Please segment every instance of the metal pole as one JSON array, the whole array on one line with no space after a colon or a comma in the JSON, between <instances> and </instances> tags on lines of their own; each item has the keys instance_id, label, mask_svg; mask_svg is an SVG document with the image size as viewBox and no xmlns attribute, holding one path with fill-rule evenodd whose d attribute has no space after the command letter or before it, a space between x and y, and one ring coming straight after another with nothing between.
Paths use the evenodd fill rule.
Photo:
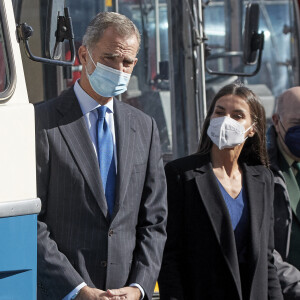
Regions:
<instances>
[{"instance_id":1,"label":"metal pole","mask_svg":"<svg viewBox=\"0 0 300 300\"><path fill-rule=\"evenodd\" d=\"M155 0L155 14L156 32L156 51L157 55L156 59L157 65L157 72L155 73L159 74L160 72L159 67L159 63L161 60L160 40L160 31L159 14L159 0Z\"/></svg>"},{"instance_id":2,"label":"metal pole","mask_svg":"<svg viewBox=\"0 0 300 300\"><path fill-rule=\"evenodd\" d=\"M199 96L200 118L200 123L199 125L201 130L201 128L206 116L207 111L206 98L206 93L205 72L205 60L204 39L204 34L203 30L204 26L202 14L202 1L198 0L198 19L199 17L198 28L200 37L199 54L199 71L198 69L199 75ZM200 139L200 135L199 133L199 137Z\"/></svg>"},{"instance_id":3,"label":"metal pole","mask_svg":"<svg viewBox=\"0 0 300 300\"><path fill-rule=\"evenodd\" d=\"M119 0L115 0L115 11L118 12L119 12Z\"/></svg>"}]
</instances>

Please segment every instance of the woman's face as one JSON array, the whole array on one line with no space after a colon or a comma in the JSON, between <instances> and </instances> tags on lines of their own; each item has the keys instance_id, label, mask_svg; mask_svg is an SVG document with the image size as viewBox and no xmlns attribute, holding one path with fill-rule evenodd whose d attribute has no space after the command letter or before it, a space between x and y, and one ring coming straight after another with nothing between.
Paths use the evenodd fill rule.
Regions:
<instances>
[{"instance_id":1,"label":"woman's face","mask_svg":"<svg viewBox=\"0 0 300 300\"><path fill-rule=\"evenodd\" d=\"M226 116L231 118L235 120L244 126L245 130L246 130L253 124L250 113L250 108L246 101L240 97L236 95L225 95L217 100L212 114L211 119ZM247 131L246 135L250 137L254 135L254 128L252 127Z\"/></svg>"}]
</instances>

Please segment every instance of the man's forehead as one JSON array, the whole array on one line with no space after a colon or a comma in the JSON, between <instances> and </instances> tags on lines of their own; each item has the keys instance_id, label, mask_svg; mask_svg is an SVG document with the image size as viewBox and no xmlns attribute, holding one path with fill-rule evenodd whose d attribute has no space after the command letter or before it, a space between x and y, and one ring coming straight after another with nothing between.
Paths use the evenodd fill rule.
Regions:
<instances>
[{"instance_id":1,"label":"man's forehead","mask_svg":"<svg viewBox=\"0 0 300 300\"><path fill-rule=\"evenodd\" d=\"M97 46L101 47L105 49L115 49L130 50L135 51L138 47L139 49L139 43L136 35L134 34L127 35L121 36L123 35L114 34L114 30L113 32L108 31L108 28L97 42Z\"/></svg>"},{"instance_id":2,"label":"man's forehead","mask_svg":"<svg viewBox=\"0 0 300 300\"><path fill-rule=\"evenodd\" d=\"M286 100L284 103L284 104L281 109L281 116L288 121L292 119L300 119L300 101L295 101L296 100L291 98Z\"/></svg>"},{"instance_id":3,"label":"man's forehead","mask_svg":"<svg viewBox=\"0 0 300 300\"><path fill-rule=\"evenodd\" d=\"M107 44L102 45L100 44L97 45L97 50L96 50L98 55L109 57L122 57L126 58L135 59L137 55L138 49L132 45L130 45L126 47L126 45L122 45L114 43L114 44L109 45Z\"/></svg>"}]
</instances>

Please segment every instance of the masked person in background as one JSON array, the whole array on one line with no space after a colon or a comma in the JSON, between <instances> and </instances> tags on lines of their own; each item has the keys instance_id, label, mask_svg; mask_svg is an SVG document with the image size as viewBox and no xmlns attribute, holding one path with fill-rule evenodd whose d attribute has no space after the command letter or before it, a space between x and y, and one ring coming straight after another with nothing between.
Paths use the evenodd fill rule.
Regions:
<instances>
[{"instance_id":1,"label":"masked person in background","mask_svg":"<svg viewBox=\"0 0 300 300\"><path fill-rule=\"evenodd\" d=\"M272 171L274 175L275 187L274 212L275 225L274 229L275 237L275 263L285 299L288 300L296 300L300 299L300 201L300 87L295 87L286 91L278 98L276 112L272 117L273 123L268 132L268 149Z\"/></svg>"},{"instance_id":2,"label":"masked person in background","mask_svg":"<svg viewBox=\"0 0 300 300\"><path fill-rule=\"evenodd\" d=\"M266 125L264 109L255 93L237 82L224 87L218 92L213 100L204 123L198 153L166 164L167 189L169 214L167 228L168 237L165 248L159 282L161 300L180 300L184 299L203 300L279 300L283 298L273 260L273 208L274 186L272 173L267 167L268 163L265 132Z\"/></svg>"},{"instance_id":3,"label":"masked person in background","mask_svg":"<svg viewBox=\"0 0 300 300\"><path fill-rule=\"evenodd\" d=\"M167 207L165 177L160 149L159 134L154 120L140 111L113 98L126 90L130 76L137 61L136 57L140 42L140 35L135 25L126 17L116 13L108 12L98 14L91 22L83 38L83 44L79 49L79 56L82 66L82 75L75 85L57 98L36 106L37 193L42 202L42 210L38 218L38 268L37 289L38 299L60 300L115 299L151 299L161 263L166 236L165 228Z\"/></svg>"}]
</instances>

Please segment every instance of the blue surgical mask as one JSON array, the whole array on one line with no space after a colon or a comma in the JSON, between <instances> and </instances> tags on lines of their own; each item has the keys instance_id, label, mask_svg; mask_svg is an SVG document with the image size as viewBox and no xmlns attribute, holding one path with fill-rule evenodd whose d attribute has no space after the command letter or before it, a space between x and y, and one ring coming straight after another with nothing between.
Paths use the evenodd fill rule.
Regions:
<instances>
[{"instance_id":1,"label":"blue surgical mask","mask_svg":"<svg viewBox=\"0 0 300 300\"><path fill-rule=\"evenodd\" d=\"M87 50L89 55L93 63L96 67L94 71L90 76L86 70L89 81L94 91L98 94L104 97L113 97L125 92L127 88L131 75L115 69L109 67L97 62L97 66L91 56L88 49Z\"/></svg>"},{"instance_id":2,"label":"blue surgical mask","mask_svg":"<svg viewBox=\"0 0 300 300\"><path fill-rule=\"evenodd\" d=\"M296 126L291 127L286 131L285 138L285 143L292 154L298 158L300 158L300 125L298 125Z\"/></svg>"}]
</instances>

